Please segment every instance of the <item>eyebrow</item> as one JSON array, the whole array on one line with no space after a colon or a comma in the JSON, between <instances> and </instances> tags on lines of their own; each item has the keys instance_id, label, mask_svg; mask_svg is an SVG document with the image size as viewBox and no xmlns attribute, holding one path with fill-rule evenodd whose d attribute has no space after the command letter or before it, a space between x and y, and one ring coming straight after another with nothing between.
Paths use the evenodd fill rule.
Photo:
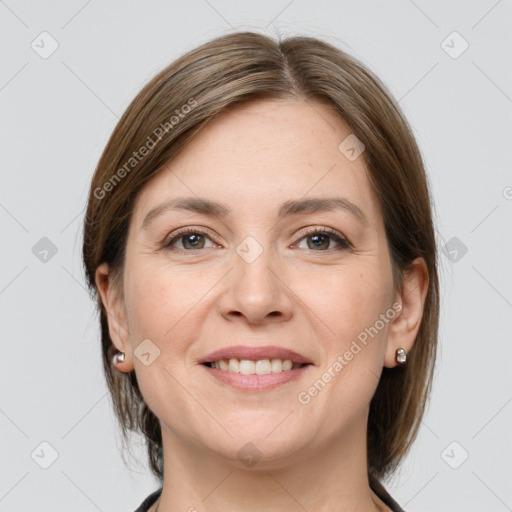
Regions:
<instances>
[{"instance_id":1,"label":"eyebrow","mask_svg":"<svg viewBox=\"0 0 512 512\"><path fill-rule=\"evenodd\" d=\"M287 216L319 212L327 212L340 210L350 212L363 223L367 224L367 218L363 211L355 204L343 197L329 197L325 198L312 198L286 201L281 206L278 213L278 218L283 218ZM157 217L169 211L183 210L210 216L225 218L231 214L230 208L225 204L197 197L178 197L167 201L155 207L149 211L143 220L141 225L141 229L146 229L151 222Z\"/></svg>"}]
</instances>

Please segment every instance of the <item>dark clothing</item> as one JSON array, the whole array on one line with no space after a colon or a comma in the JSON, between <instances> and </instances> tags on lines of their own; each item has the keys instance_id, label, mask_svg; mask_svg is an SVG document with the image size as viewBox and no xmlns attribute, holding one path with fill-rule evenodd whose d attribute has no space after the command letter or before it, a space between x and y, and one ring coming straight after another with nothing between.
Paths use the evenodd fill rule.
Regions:
<instances>
[{"instance_id":1,"label":"dark clothing","mask_svg":"<svg viewBox=\"0 0 512 512\"><path fill-rule=\"evenodd\" d=\"M380 482L376 479L370 478L370 487L375 493L387 506L391 508L393 512L405 512L400 506L388 493ZM148 496L139 507L135 512L146 512L157 500L161 493L162 489L159 489Z\"/></svg>"},{"instance_id":2,"label":"dark clothing","mask_svg":"<svg viewBox=\"0 0 512 512\"><path fill-rule=\"evenodd\" d=\"M141 504L136 510L135 512L147 512L147 511L154 503L157 500L161 493L162 489L159 489L148 496Z\"/></svg>"}]
</instances>

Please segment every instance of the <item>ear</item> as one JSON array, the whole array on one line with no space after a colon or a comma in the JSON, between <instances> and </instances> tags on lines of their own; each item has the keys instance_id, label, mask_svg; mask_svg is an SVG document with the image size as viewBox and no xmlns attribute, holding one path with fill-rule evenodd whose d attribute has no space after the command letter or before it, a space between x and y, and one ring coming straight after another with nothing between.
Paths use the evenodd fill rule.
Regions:
<instances>
[{"instance_id":1,"label":"ear","mask_svg":"<svg viewBox=\"0 0 512 512\"><path fill-rule=\"evenodd\" d=\"M121 285L115 283L107 263L103 263L96 268L95 277L96 286L100 295L102 303L107 314L107 319L110 337L115 347L126 355L123 362L118 361L115 368L126 373L134 369L131 350L130 339L123 294L121 290Z\"/></svg>"},{"instance_id":2,"label":"ear","mask_svg":"<svg viewBox=\"0 0 512 512\"><path fill-rule=\"evenodd\" d=\"M428 271L424 258L418 257L411 263L411 267L405 272L402 292L396 293L395 302L401 304L401 308L391 323L389 328L386 353L384 366L390 368L397 366L396 357L396 349L403 348L408 355L413 346L422 320L424 305L429 283Z\"/></svg>"}]
</instances>

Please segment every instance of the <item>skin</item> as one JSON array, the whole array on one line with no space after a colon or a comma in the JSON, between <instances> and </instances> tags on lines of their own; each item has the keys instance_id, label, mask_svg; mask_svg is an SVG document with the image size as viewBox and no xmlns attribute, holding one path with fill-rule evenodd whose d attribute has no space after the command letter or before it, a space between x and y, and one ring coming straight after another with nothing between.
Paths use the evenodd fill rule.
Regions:
<instances>
[{"instance_id":1,"label":"skin","mask_svg":"<svg viewBox=\"0 0 512 512\"><path fill-rule=\"evenodd\" d=\"M135 370L145 401L161 422L164 453L164 480L162 496L151 510L243 511L354 511L390 510L368 487L366 457L366 432L369 406L383 367L394 367L396 348L412 349L420 324L428 282L425 261L416 259L401 293L393 287L390 261L379 203L371 189L363 157L350 162L337 147L351 132L331 110L321 103L264 99L233 108L212 121L184 151L146 184L137 196L129 231L123 277L124 295L113 285L106 263L97 268L96 282L109 316L110 335L117 348L126 354L125 361L116 365L120 372ZM253 393L235 389L213 378L197 360L218 348L239 345L279 345L303 354L314 363L299 379L270 390ZM308 404L301 404L296 398L326 372L357 336L397 302L402 308ZM181 210L166 211L141 230L142 219L153 207L178 196L194 196L225 203L233 212L225 218ZM347 210L309 212L278 219L277 209L286 200L336 196L347 198L364 212L366 223ZM235 250L248 235L254 238L264 250L254 262L248 264ZM162 247L174 232L188 226L208 232L204 237L180 237L167 249ZM160 353L148 367L133 353L144 339L151 339L151 354ZM249 468L236 455L249 442L257 448L260 459ZM333 229L352 244L348 249L330 235L314 238L326 227Z\"/></svg>"}]
</instances>

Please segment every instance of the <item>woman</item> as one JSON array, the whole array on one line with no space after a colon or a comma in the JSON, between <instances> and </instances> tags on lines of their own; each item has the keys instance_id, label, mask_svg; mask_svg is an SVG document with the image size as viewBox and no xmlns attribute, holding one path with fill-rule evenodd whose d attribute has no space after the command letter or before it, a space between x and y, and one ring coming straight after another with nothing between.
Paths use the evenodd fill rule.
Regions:
<instances>
[{"instance_id":1,"label":"woman","mask_svg":"<svg viewBox=\"0 0 512 512\"><path fill-rule=\"evenodd\" d=\"M436 350L439 306L436 250L428 186L421 155L406 120L380 80L356 60L328 43L309 37L292 37L278 41L257 33L243 32L220 37L188 52L152 79L131 103L112 134L93 177L84 229L83 257L89 285L96 295L100 311L104 370L123 433L139 430L146 439L151 470L162 486L145 500L137 511L251 511L255 510L402 511L380 482L395 471L416 436L430 390Z\"/></svg>"}]
</instances>

